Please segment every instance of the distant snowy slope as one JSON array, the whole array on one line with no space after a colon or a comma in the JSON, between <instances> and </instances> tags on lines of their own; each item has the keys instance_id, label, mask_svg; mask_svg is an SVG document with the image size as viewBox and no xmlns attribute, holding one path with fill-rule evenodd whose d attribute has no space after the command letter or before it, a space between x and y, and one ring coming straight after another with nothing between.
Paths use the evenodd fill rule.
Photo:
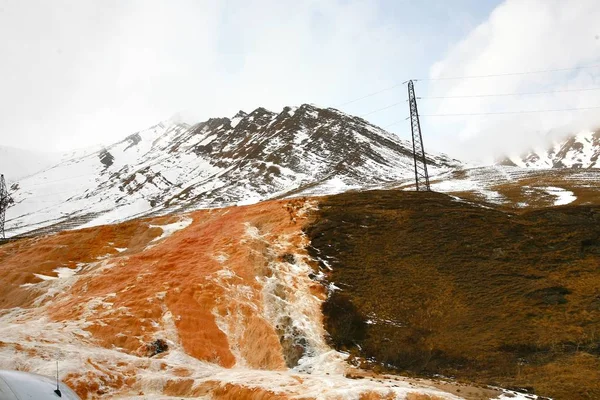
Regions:
<instances>
[{"instance_id":1,"label":"distant snowy slope","mask_svg":"<svg viewBox=\"0 0 600 400\"><path fill-rule=\"evenodd\" d=\"M560 141L554 143L548 148L543 148L533 149L524 155L507 157L499 164L523 167L540 168L600 168L600 131L583 131L577 134Z\"/></svg>"},{"instance_id":2,"label":"distant snowy slope","mask_svg":"<svg viewBox=\"0 0 600 400\"><path fill-rule=\"evenodd\" d=\"M0 174L4 174L7 182L13 182L24 177L40 171L60 161L61 155L57 153L45 153L10 147L0 146Z\"/></svg>"},{"instance_id":3,"label":"distant snowy slope","mask_svg":"<svg viewBox=\"0 0 600 400\"><path fill-rule=\"evenodd\" d=\"M49 231L121 221L138 216L212 207L251 203L271 198L308 194L330 194L356 188L374 187L412 179L412 148L410 144L362 119L338 111L305 104L295 108L287 107L277 114L260 107L248 114L240 111L234 118L215 118L192 126L170 122L161 123L98 151L70 158L39 173L20 180L11 186L11 194L16 203L7 212L7 231L10 236L42 228ZM460 166L460 162L443 155L430 155L428 156L431 175Z\"/></svg>"}]
</instances>

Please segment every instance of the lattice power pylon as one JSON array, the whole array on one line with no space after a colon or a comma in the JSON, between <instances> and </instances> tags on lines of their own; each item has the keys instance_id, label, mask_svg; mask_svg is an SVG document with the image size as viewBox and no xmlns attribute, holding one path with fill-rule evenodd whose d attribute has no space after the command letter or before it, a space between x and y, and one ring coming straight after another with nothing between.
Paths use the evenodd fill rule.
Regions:
<instances>
[{"instance_id":1,"label":"lattice power pylon","mask_svg":"<svg viewBox=\"0 0 600 400\"><path fill-rule=\"evenodd\" d=\"M4 228L5 222L5 212L8 207L10 200L4 177L4 175L0 175L0 239L5 239L5 232Z\"/></svg>"},{"instance_id":2,"label":"lattice power pylon","mask_svg":"<svg viewBox=\"0 0 600 400\"><path fill-rule=\"evenodd\" d=\"M416 191L430 191L430 186L427 168L427 164L423 142L417 106L417 99L415 95L413 80L408 82L408 90L410 113L414 162L415 175Z\"/></svg>"}]
</instances>

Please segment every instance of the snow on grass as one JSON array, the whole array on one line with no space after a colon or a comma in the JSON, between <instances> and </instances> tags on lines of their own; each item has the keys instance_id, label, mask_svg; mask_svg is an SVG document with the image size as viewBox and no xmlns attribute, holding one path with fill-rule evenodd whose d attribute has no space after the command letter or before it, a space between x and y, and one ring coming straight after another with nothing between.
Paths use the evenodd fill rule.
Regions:
<instances>
[{"instance_id":1,"label":"snow on grass","mask_svg":"<svg viewBox=\"0 0 600 400\"><path fill-rule=\"evenodd\" d=\"M505 198L499 192L487 189L483 189L478 192L480 193L485 197L488 202L498 204L502 204Z\"/></svg>"},{"instance_id":2,"label":"snow on grass","mask_svg":"<svg viewBox=\"0 0 600 400\"><path fill-rule=\"evenodd\" d=\"M452 179L442 180L442 181L431 184L431 190L439 192L457 192L478 191L482 189L482 185L475 181L467 179L462 180Z\"/></svg>"},{"instance_id":3,"label":"snow on grass","mask_svg":"<svg viewBox=\"0 0 600 400\"><path fill-rule=\"evenodd\" d=\"M556 206L569 204L576 200L577 198L574 193L568 190L558 187L549 186L544 188L548 193L556 198L554 205Z\"/></svg>"},{"instance_id":4,"label":"snow on grass","mask_svg":"<svg viewBox=\"0 0 600 400\"><path fill-rule=\"evenodd\" d=\"M174 233L180 230L187 228L193 221L193 219L188 217L173 223L165 225L149 225L150 228L161 228L163 231L161 235L153 239L150 243L154 243L162 240L170 236ZM152 245L148 247L149 249Z\"/></svg>"},{"instance_id":5,"label":"snow on grass","mask_svg":"<svg viewBox=\"0 0 600 400\"><path fill-rule=\"evenodd\" d=\"M359 188L359 186L345 182L341 177L337 176L321 183L317 186L304 192L307 194L321 195L326 194L335 194L344 192L348 190L353 189Z\"/></svg>"},{"instance_id":6,"label":"snow on grass","mask_svg":"<svg viewBox=\"0 0 600 400\"><path fill-rule=\"evenodd\" d=\"M534 395L528 394L512 391L502 389L498 389L503 391L503 393L499 396L491 400L527 400L538 399L538 397Z\"/></svg>"},{"instance_id":7,"label":"snow on grass","mask_svg":"<svg viewBox=\"0 0 600 400\"><path fill-rule=\"evenodd\" d=\"M438 182L431 185L431 189L434 191L443 192L473 192L478 193L484 196L488 202L492 203L501 204L504 200L504 196L497 192L486 188L484 183L469 179L449 179Z\"/></svg>"}]
</instances>

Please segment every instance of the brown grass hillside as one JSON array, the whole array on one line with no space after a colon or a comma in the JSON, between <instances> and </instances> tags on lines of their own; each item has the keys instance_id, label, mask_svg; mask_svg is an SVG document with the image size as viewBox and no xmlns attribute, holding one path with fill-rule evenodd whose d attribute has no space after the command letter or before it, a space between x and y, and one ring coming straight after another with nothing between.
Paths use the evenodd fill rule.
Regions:
<instances>
[{"instance_id":1,"label":"brown grass hillside","mask_svg":"<svg viewBox=\"0 0 600 400\"><path fill-rule=\"evenodd\" d=\"M326 325L332 341L339 348L346 347L399 370L422 374L438 374L503 386L528 388L541 395L570 400L600 398L600 206L563 206L516 214L457 201L443 194L393 191L372 191L332 196L321 202L318 221L306 230L312 241L312 255L326 261L332 268L327 278L341 289L334 292L324 306Z\"/></svg>"}]
</instances>

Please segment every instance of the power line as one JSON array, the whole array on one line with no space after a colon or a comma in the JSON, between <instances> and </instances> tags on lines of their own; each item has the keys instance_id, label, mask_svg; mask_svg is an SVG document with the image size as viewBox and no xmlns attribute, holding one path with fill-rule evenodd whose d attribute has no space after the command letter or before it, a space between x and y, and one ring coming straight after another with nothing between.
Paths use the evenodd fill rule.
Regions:
<instances>
[{"instance_id":1,"label":"power line","mask_svg":"<svg viewBox=\"0 0 600 400\"><path fill-rule=\"evenodd\" d=\"M492 74L468 76L454 77L427 78L413 79L413 81L428 81L447 80L470 79L484 78L506 76L511 76L533 74L578 70L600 68L600 64L598 65L582 66L578 67L564 68L542 70L519 72L515 72ZM405 84L409 81L407 80L365 95L359 97L337 105L333 107L340 107L351 104L393 89Z\"/></svg>"},{"instance_id":2,"label":"power line","mask_svg":"<svg viewBox=\"0 0 600 400\"><path fill-rule=\"evenodd\" d=\"M5 239L5 214L11 201L11 199L8 193L5 181L4 175L0 173L0 239Z\"/></svg>"},{"instance_id":3,"label":"power line","mask_svg":"<svg viewBox=\"0 0 600 400\"><path fill-rule=\"evenodd\" d=\"M430 96L418 97L419 100L424 99L442 99L465 98L493 97L510 96L533 95L548 94L559 93L574 92L591 91L600 90L600 86L596 88L568 89L564 90L545 91L533 92L520 92L512 93L490 94L467 95L449 96Z\"/></svg>"},{"instance_id":4,"label":"power line","mask_svg":"<svg viewBox=\"0 0 600 400\"><path fill-rule=\"evenodd\" d=\"M30 199L42 197L49 197L57 195L69 193L73 195L68 197L84 194L90 189L88 187L83 193L75 190L71 190L58 192L45 193L38 195L30 196L28 195L19 201L20 202L26 201ZM55 202L53 201L48 201L51 202ZM22 193L18 193L16 194L20 194ZM24 193L23 196L25 196Z\"/></svg>"},{"instance_id":5,"label":"power line","mask_svg":"<svg viewBox=\"0 0 600 400\"><path fill-rule=\"evenodd\" d=\"M569 89L563 90L531 92L517 92L513 93L491 94L468 95L448 96L431 96L417 97L418 100L427 99L452 99L490 97L512 96L529 95L534 95L558 93L590 91L600 90L600 86L595 88ZM361 118L405 103L406 102L397 102L392 104L369 112L358 116ZM560 110L541 110L539 111L525 111L528 112L562 111ZM565 111L570 111L575 109L565 109ZM520 113L520 112L510 112L505 113ZM420 115L423 116L434 116L432 115Z\"/></svg>"},{"instance_id":6,"label":"power line","mask_svg":"<svg viewBox=\"0 0 600 400\"><path fill-rule=\"evenodd\" d=\"M537 113L556 112L579 111L596 109L600 109L600 105L595 107L570 108L564 109L536 110L509 111L495 112L469 113L443 114L420 114L419 117L444 117L467 116L494 115L517 114ZM385 129L392 126L405 121L409 118L404 118L406 119L396 121L383 127Z\"/></svg>"},{"instance_id":7,"label":"power line","mask_svg":"<svg viewBox=\"0 0 600 400\"><path fill-rule=\"evenodd\" d=\"M442 114L425 114L419 115L422 117L437 117L460 116L466 116L489 115L517 114L537 113L554 112L576 111L596 109L600 109L600 105L595 107L588 107L576 108L560 109L538 110L507 111L495 112L471 113Z\"/></svg>"},{"instance_id":8,"label":"power line","mask_svg":"<svg viewBox=\"0 0 600 400\"><path fill-rule=\"evenodd\" d=\"M381 108L374 110L365 114L359 115L360 118L376 113L393 107L401 104L405 104L407 102L405 101L401 101L403 102L398 102Z\"/></svg>"},{"instance_id":9,"label":"power line","mask_svg":"<svg viewBox=\"0 0 600 400\"><path fill-rule=\"evenodd\" d=\"M101 177L101 175L102 171L98 172L93 172L75 176L49 181L44 181L39 183L29 184L26 185L27 188L33 187L46 186L53 183L67 181L79 178L84 177L94 176ZM16 183L21 185L23 181L27 181L27 178L23 179L23 180L15 182Z\"/></svg>"},{"instance_id":10,"label":"power line","mask_svg":"<svg viewBox=\"0 0 600 400\"><path fill-rule=\"evenodd\" d=\"M381 93L385 92L403 85L406 82L401 82L403 83L398 83L391 86L363 96L338 105L335 107L340 107L357 102L358 101L374 96Z\"/></svg>"},{"instance_id":11,"label":"power line","mask_svg":"<svg viewBox=\"0 0 600 400\"><path fill-rule=\"evenodd\" d=\"M567 68L563 68L542 70L519 72L499 73L495 74L477 75L465 76L449 77L427 78L415 79L411 79L414 81L428 81L451 80L470 79L474 79L496 77L512 76L534 74L546 73L559 72L580 70L587 69L600 68L600 65L592 65L588 66L584 66Z\"/></svg>"}]
</instances>

